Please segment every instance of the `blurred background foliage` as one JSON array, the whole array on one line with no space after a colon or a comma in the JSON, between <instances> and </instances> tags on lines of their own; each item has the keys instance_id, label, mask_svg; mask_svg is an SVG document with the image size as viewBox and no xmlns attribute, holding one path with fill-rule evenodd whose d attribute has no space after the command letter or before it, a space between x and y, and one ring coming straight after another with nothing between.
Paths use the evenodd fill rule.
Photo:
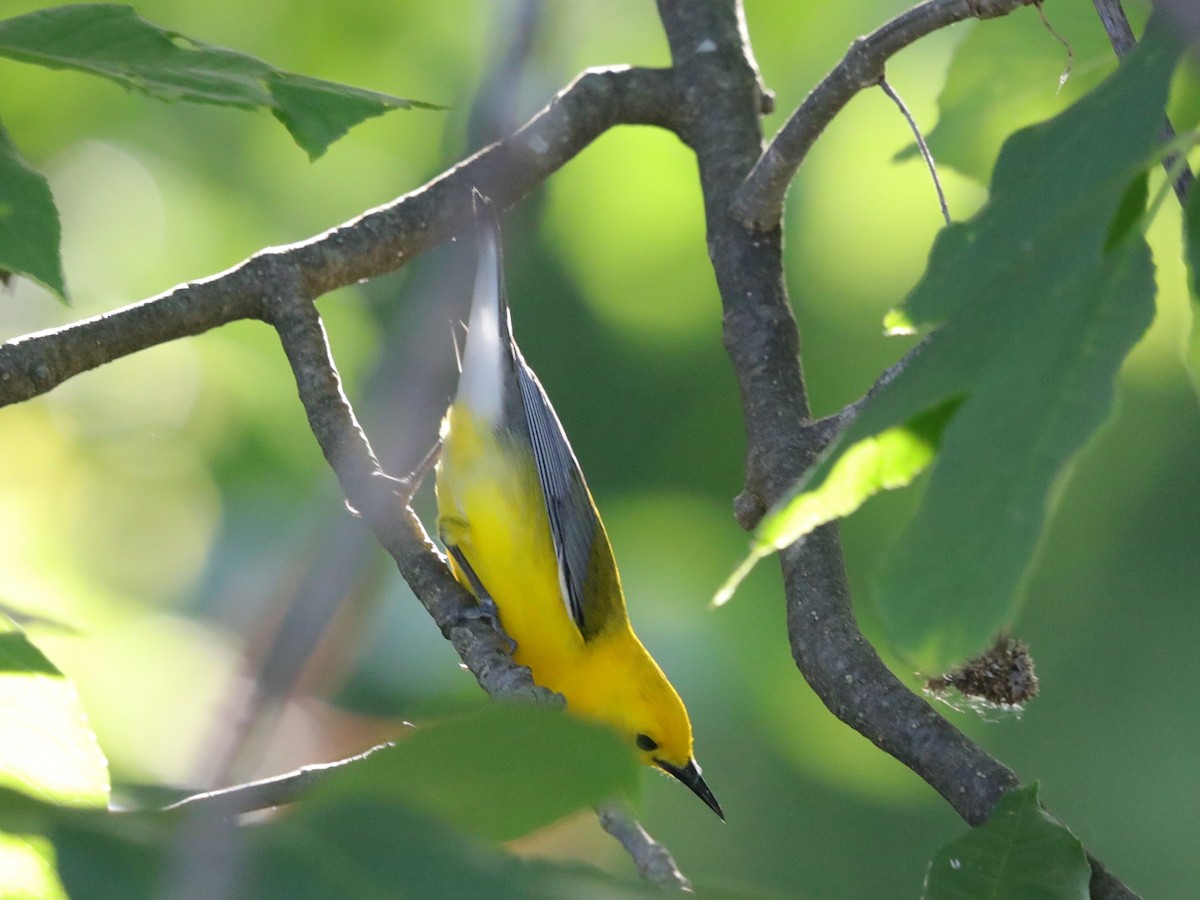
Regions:
<instances>
[{"instance_id":1,"label":"blurred background foliage","mask_svg":"<svg viewBox=\"0 0 1200 900\"><path fill-rule=\"evenodd\" d=\"M247 777L338 757L485 699L365 529L347 516L333 478L310 435L273 333L245 322L116 362L0 415L0 601L26 615L31 637L75 682L110 762L117 793L143 783L206 786L251 672L291 602L323 593L342 603ZM603 137L508 216L506 231L515 332L557 406L608 524L638 630L690 705L705 774L729 815L723 826L677 785L645 772L641 816L697 883L751 896L915 897L929 857L964 826L922 782L824 711L790 661L778 575L763 564L729 607L713 613L706 602L747 543L730 516L744 452L735 386L721 346L719 303L706 251L694 161L671 135L624 128ZM151 21L302 73L451 106L451 112L397 112L357 127L313 165L269 115L159 104L90 78L0 60L1 118L26 157L48 174L62 215L70 310L25 282L0 295L0 340L93 315L230 267L259 248L303 239L419 185L465 153L469 105L488 60L509 32L508 3L291 0L142 0L137 10ZM1044 691L1021 716L943 712L1041 789L1048 806L1137 891L1164 897L1200 880L1195 805L1197 574L1194 538L1200 531L1200 422L1179 361L1187 317L1177 209L1167 204L1152 232L1159 278L1159 317L1122 372L1116 417L1082 455L1059 499L1016 631L1031 643ZM922 162L904 154L910 131L880 92L864 92L817 143L789 195L787 268L815 413L827 414L859 396L910 344L882 336L881 319L917 279L941 218ZM1077 50L1071 80L1055 95L1066 55L1029 9L1007 19L947 29L897 56L888 77L928 131L955 49L964 40L974 54L953 64L982 85L956 98L977 126L939 129L934 138L953 216L968 217L987 196L980 181L1012 128L1054 113L1113 66L1090 4L1048 1L1045 12ZM431 443L454 379L454 325L465 315L470 249L448 245L392 276L329 295L319 303L349 395L390 472L406 472ZM652 3L616 0L605 4L547 4L520 94L522 120L585 66L669 62ZM764 123L773 132L851 41L907 5L880 0L828 5L746 0L750 40L780 109ZM914 502L906 493L876 499L841 527L858 611L869 637L882 641L866 587L870 570ZM579 860L628 874L630 863L587 812L516 843L524 855ZM20 14L41 4L0 0L0 16ZM1186 120L1197 99L1181 87L1175 106Z\"/></svg>"}]
</instances>

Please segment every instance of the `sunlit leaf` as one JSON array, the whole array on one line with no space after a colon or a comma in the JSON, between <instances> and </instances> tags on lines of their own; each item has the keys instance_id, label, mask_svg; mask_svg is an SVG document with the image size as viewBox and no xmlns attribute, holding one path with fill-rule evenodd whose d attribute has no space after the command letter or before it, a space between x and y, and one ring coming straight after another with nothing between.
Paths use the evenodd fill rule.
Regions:
<instances>
[{"instance_id":1,"label":"sunlit leaf","mask_svg":"<svg viewBox=\"0 0 1200 900\"><path fill-rule=\"evenodd\" d=\"M0 22L0 55L52 68L73 69L100 76L162 100L228 105L247 109L268 108L282 121L299 145L314 159L354 124L392 109L437 106L282 72L262 60L232 50L209 45L158 26L138 16L132 7L112 4L81 4L47 8Z\"/></svg>"},{"instance_id":2,"label":"sunlit leaf","mask_svg":"<svg viewBox=\"0 0 1200 900\"><path fill-rule=\"evenodd\" d=\"M67 900L68 896L59 879L55 868L53 847L49 841L40 835L25 835L0 833L0 897L11 898L36 898L40 900Z\"/></svg>"},{"instance_id":3,"label":"sunlit leaf","mask_svg":"<svg viewBox=\"0 0 1200 900\"><path fill-rule=\"evenodd\" d=\"M108 796L108 774L106 762L88 725L73 686L9 618L0 614L0 789L14 789L0 791L0 897L40 897L49 900L67 897L55 873L55 856L50 842L35 832L36 803L30 797L76 806L104 807Z\"/></svg>"},{"instance_id":4,"label":"sunlit leaf","mask_svg":"<svg viewBox=\"0 0 1200 900\"><path fill-rule=\"evenodd\" d=\"M1190 333L1185 352L1185 359L1194 390L1200 395L1200 191L1193 186L1188 197L1184 213L1184 250L1189 272L1188 282L1190 289L1192 319Z\"/></svg>"},{"instance_id":5,"label":"sunlit leaf","mask_svg":"<svg viewBox=\"0 0 1200 900\"><path fill-rule=\"evenodd\" d=\"M988 821L942 848L929 863L922 900L1024 900L1029 897L1050 900L1086 900L1091 872L1082 844L1067 828L1040 808L1036 784L1006 793Z\"/></svg>"},{"instance_id":6,"label":"sunlit leaf","mask_svg":"<svg viewBox=\"0 0 1200 900\"><path fill-rule=\"evenodd\" d=\"M1014 616L1023 579L1039 540L1053 491L1073 456L1109 413L1116 370L1153 317L1154 277L1150 254L1137 222L1146 196L1138 182L1152 158L1177 49L1165 29L1155 32L1106 84L1059 116L1012 136L997 161L989 202L971 221L944 229L933 248L927 271L904 303L903 320L917 327L939 326L901 372L874 395L837 444L803 480L801 493L785 502L807 514L768 540L760 529L755 548L781 544L878 491L881 471L912 472L914 443L897 442L900 460L857 468L842 462L863 452L868 459L882 451L878 441L952 401L960 401L940 430L940 446L921 505L874 580L879 609L898 647L926 672L938 672L979 650Z\"/></svg>"},{"instance_id":7,"label":"sunlit leaf","mask_svg":"<svg viewBox=\"0 0 1200 900\"><path fill-rule=\"evenodd\" d=\"M23 159L4 128L0 124L0 271L26 276L34 279L65 300L66 292L60 253L60 222L47 179Z\"/></svg>"},{"instance_id":8,"label":"sunlit leaf","mask_svg":"<svg viewBox=\"0 0 1200 900\"><path fill-rule=\"evenodd\" d=\"M640 767L627 745L609 729L583 721L556 710L496 704L465 717L414 730L395 745L334 776L313 795L317 803L364 796L389 798L434 813L464 830L497 840L514 838L615 795L635 792Z\"/></svg>"},{"instance_id":9,"label":"sunlit leaf","mask_svg":"<svg viewBox=\"0 0 1200 900\"><path fill-rule=\"evenodd\" d=\"M72 684L54 666L27 638L21 629L5 617L0 617L0 786L13 788L35 797L71 805L103 807L107 802L109 787L107 763L89 726Z\"/></svg>"}]
</instances>

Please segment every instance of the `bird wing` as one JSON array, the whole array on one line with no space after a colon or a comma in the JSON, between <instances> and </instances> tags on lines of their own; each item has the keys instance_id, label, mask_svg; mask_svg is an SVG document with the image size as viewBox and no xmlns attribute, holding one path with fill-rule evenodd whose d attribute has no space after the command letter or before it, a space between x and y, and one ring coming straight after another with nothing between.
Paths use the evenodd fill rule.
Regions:
<instances>
[{"instance_id":1,"label":"bird wing","mask_svg":"<svg viewBox=\"0 0 1200 900\"><path fill-rule=\"evenodd\" d=\"M520 388L530 440L544 497L559 570L560 587L569 613L586 641L603 630L619 596L616 571L608 541L580 467L557 416L536 376L525 362L514 342L513 347Z\"/></svg>"},{"instance_id":2,"label":"bird wing","mask_svg":"<svg viewBox=\"0 0 1200 900\"><path fill-rule=\"evenodd\" d=\"M456 402L463 402L495 428L530 444L543 494L557 566L561 596L570 617L586 641L603 631L613 611L623 606L618 577L609 544L580 467L557 416L538 379L523 358L512 334L503 270L500 228L495 206L478 192L474 199L480 249L470 323Z\"/></svg>"}]
</instances>

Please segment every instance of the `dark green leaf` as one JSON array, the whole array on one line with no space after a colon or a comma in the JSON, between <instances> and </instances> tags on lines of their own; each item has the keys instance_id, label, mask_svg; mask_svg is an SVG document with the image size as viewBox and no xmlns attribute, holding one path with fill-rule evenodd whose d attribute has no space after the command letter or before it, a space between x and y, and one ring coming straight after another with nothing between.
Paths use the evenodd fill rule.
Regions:
<instances>
[{"instance_id":1,"label":"dark green leaf","mask_svg":"<svg viewBox=\"0 0 1200 900\"><path fill-rule=\"evenodd\" d=\"M0 124L0 270L33 278L65 300L66 292L60 253L60 222L47 180L23 159L4 128Z\"/></svg>"},{"instance_id":2,"label":"dark green leaf","mask_svg":"<svg viewBox=\"0 0 1200 900\"><path fill-rule=\"evenodd\" d=\"M1148 40L1106 84L1055 119L1012 136L997 162L990 204L971 222L945 230L932 250L929 268L904 305L909 318L921 326L945 321L920 361L886 387L859 422L868 430L953 395L971 392L943 436L941 452L918 512L890 553L876 582L879 605L893 637L928 671L939 671L982 648L1014 616L1022 582L1040 537L1053 490L1074 454L1109 414L1116 372L1153 317L1154 278L1148 245L1137 228L1109 248L1112 224L1133 180L1140 177L1151 157L1177 52L1162 31Z\"/></svg>"},{"instance_id":3,"label":"dark green leaf","mask_svg":"<svg viewBox=\"0 0 1200 900\"><path fill-rule=\"evenodd\" d=\"M239 898L350 897L556 897L573 895L570 887L607 896L642 896L641 889L556 865L524 863L482 843L478 835L501 839L520 834L631 787L641 768L630 748L613 733L554 710L491 706L478 714L414 731L395 746L342 769L284 813L262 826L230 829L227 858L222 860ZM83 812L19 797L8 811L0 794L0 823L49 834L54 843L64 884L72 898L149 897L162 894L181 827L195 825L198 810L118 815Z\"/></svg>"},{"instance_id":4,"label":"dark green leaf","mask_svg":"<svg viewBox=\"0 0 1200 900\"><path fill-rule=\"evenodd\" d=\"M537 883L517 860L461 836L443 823L387 801L363 797L303 809L299 814L251 836L254 850L241 897L265 898L386 897L398 896L440 898L470 897L547 898L555 896Z\"/></svg>"},{"instance_id":5,"label":"dark green leaf","mask_svg":"<svg viewBox=\"0 0 1200 900\"><path fill-rule=\"evenodd\" d=\"M875 586L880 610L893 637L923 671L940 671L981 649L1015 614L1021 584L1038 542L1054 488L1075 453L1109 413L1116 371L1153 316L1154 279L1149 250L1131 216L1142 194L1130 184L1141 177L1152 158L1171 74L1179 53L1170 34L1155 30L1114 76L1092 94L1052 120L1017 133L1006 144L996 164L989 203L971 221L944 229L934 246L926 273L905 302L902 319L919 327L939 326L900 374L879 390L786 505L803 505L822 492L841 464L864 444L961 399L944 431L925 495L914 518L888 554ZM838 496L867 496L876 489L878 465L863 470L859 487L839 486ZM804 532L783 529L756 535L756 554L763 545L784 546Z\"/></svg>"},{"instance_id":6,"label":"dark green leaf","mask_svg":"<svg viewBox=\"0 0 1200 900\"><path fill-rule=\"evenodd\" d=\"M163 826L152 837L127 827L120 814L109 814L105 817L79 818L59 815L48 831L52 838L60 876L72 900L108 900L119 897L123 900L150 900L163 896L163 878L179 849L175 841L176 829ZM223 861L225 865L232 865L232 861Z\"/></svg>"},{"instance_id":7,"label":"dark green leaf","mask_svg":"<svg viewBox=\"0 0 1200 900\"><path fill-rule=\"evenodd\" d=\"M1193 185L1188 197L1184 212L1184 250L1189 272L1188 284L1190 288L1192 321L1190 334L1185 353L1186 363L1194 389L1200 396L1200 191Z\"/></svg>"},{"instance_id":8,"label":"dark green leaf","mask_svg":"<svg viewBox=\"0 0 1200 900\"><path fill-rule=\"evenodd\" d=\"M160 99L234 106L247 109L268 108L284 123L299 145L314 159L353 125L391 109L435 106L283 72L254 57L220 47L208 45L160 27L139 17L130 6L107 4L82 4L48 8L0 22L0 55L53 68L74 69L105 77L123 86Z\"/></svg>"},{"instance_id":9,"label":"dark green leaf","mask_svg":"<svg viewBox=\"0 0 1200 900\"><path fill-rule=\"evenodd\" d=\"M1074 56L1071 75L1059 91L1059 80L1068 63L1067 50L1050 33L1033 8L1019 10L1009 16L976 24L956 49L938 100L939 115L936 127L926 137L937 163L947 165L986 184L1004 139L1016 129L1050 117L1076 101L1116 67L1116 59L1091 4L1055 4L1045 11L1052 25L1070 43ZM916 154L915 144L900 154L901 159Z\"/></svg>"},{"instance_id":10,"label":"dark green leaf","mask_svg":"<svg viewBox=\"0 0 1200 900\"><path fill-rule=\"evenodd\" d=\"M1068 829L1040 808L1035 784L1006 793L988 821L942 848L932 860L926 876L923 900L1087 900L1090 869L1082 845Z\"/></svg>"},{"instance_id":11,"label":"dark green leaf","mask_svg":"<svg viewBox=\"0 0 1200 900\"><path fill-rule=\"evenodd\" d=\"M429 811L467 831L497 840L512 839L616 794L635 791L640 768L630 748L610 730L555 710L506 705L491 705L470 716L418 729L389 749L381 751L330 778L312 797L318 803L361 797L383 797Z\"/></svg>"},{"instance_id":12,"label":"dark green leaf","mask_svg":"<svg viewBox=\"0 0 1200 900\"><path fill-rule=\"evenodd\" d=\"M648 889L571 866L520 860L394 798L389 772L376 772L384 778L379 791L319 792L257 826L202 819L203 810L192 807L183 813L117 814L75 810L18 797L22 821L52 838L62 881L73 900L107 900L113 896L134 900L175 894L183 886L176 881L186 869L178 864L183 840L196 841L199 835L212 842L200 870L218 874L208 885L228 886L233 897L261 900L340 897L501 898L552 898L577 896L646 897L655 895ZM4 811L5 797L0 791L0 811Z\"/></svg>"}]
</instances>

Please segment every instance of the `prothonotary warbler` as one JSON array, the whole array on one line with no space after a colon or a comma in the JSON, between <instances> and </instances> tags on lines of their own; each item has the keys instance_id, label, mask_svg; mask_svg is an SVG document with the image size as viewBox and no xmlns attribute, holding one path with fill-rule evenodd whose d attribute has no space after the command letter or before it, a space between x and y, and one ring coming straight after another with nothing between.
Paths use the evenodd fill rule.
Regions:
<instances>
[{"instance_id":1,"label":"prothonotary warbler","mask_svg":"<svg viewBox=\"0 0 1200 900\"><path fill-rule=\"evenodd\" d=\"M515 643L514 660L530 668L536 682L563 695L571 712L606 723L628 737L645 763L665 771L686 785L723 820L723 813L694 759L691 723L681 699L633 631L609 540L579 465L550 401L513 339L502 273L499 227L491 204L476 196L480 236L476 279L457 393L442 422L442 449L436 476L438 527L456 577L498 620Z\"/></svg>"}]
</instances>

